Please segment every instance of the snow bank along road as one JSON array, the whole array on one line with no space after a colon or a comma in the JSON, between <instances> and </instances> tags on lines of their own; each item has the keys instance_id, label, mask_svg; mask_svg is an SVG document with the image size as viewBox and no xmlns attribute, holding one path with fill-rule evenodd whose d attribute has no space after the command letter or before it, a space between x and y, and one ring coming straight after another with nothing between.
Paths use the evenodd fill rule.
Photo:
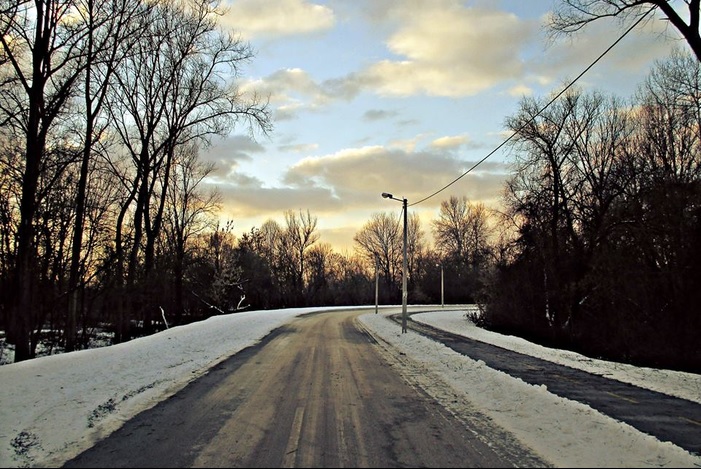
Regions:
<instances>
[{"instance_id":1,"label":"snow bank along road","mask_svg":"<svg viewBox=\"0 0 701 469\"><path fill-rule=\"evenodd\" d=\"M408 327L444 344L452 349L473 359L482 361L491 368L499 370L533 385L544 385L552 393L565 398L581 402L615 419L626 423L663 441L669 441L695 454L701 454L701 404L639 387L526 355L418 323L409 320ZM392 319L400 323L401 315L393 315Z\"/></svg>"}]
</instances>

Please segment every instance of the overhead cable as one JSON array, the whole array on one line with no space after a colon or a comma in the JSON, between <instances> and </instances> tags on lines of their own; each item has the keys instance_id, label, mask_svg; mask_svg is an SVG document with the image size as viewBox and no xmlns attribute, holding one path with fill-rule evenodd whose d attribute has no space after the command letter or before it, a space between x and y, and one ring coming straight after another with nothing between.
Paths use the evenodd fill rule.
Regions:
<instances>
[{"instance_id":1,"label":"overhead cable","mask_svg":"<svg viewBox=\"0 0 701 469\"><path fill-rule=\"evenodd\" d=\"M429 195L409 205L411 206L417 205L431 198L447 189L472 171L484 162L516 136L522 129L529 125L544 111L558 99L582 77L586 73L620 42L624 38L648 16L658 6L653 6L633 24L612 44L587 67L571 82L558 93L532 117L489 153L462 174L441 188Z\"/></svg>"}]
</instances>

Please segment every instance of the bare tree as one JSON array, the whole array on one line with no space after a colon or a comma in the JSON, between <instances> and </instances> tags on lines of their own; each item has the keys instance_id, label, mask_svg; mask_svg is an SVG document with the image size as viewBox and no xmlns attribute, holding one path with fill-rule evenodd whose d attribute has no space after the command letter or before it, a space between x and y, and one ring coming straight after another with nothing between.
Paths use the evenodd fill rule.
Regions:
<instances>
[{"instance_id":1,"label":"bare tree","mask_svg":"<svg viewBox=\"0 0 701 469\"><path fill-rule=\"evenodd\" d=\"M280 239L280 254L290 269L291 276L288 280L290 281L290 292L293 301L298 303L302 301L305 288L307 252L318 240L320 236L316 230L318 220L316 216L312 216L308 209L305 213L301 211L296 212L289 210L284 213L286 226Z\"/></svg>"},{"instance_id":2,"label":"bare tree","mask_svg":"<svg viewBox=\"0 0 701 469\"><path fill-rule=\"evenodd\" d=\"M206 282L198 285L198 289L204 291L207 299L206 301L201 294L196 294L209 308L207 316L213 314L219 314L234 311L239 303L242 274L240 266L236 263L235 248L236 242L233 230L233 221L227 221L223 227L218 224L214 231L205 235L206 242L203 248L203 254L207 269L207 274L199 279Z\"/></svg>"},{"instance_id":3,"label":"bare tree","mask_svg":"<svg viewBox=\"0 0 701 469\"><path fill-rule=\"evenodd\" d=\"M280 239L283 233L283 229L278 222L272 219L267 219L259 228L253 227L249 233L244 233L239 240L237 248L238 262L244 273L247 293L251 306L255 308L267 308L284 306L289 295L286 289L290 271L289 266L284 264L284 258L280 253Z\"/></svg>"},{"instance_id":4,"label":"bare tree","mask_svg":"<svg viewBox=\"0 0 701 469\"><path fill-rule=\"evenodd\" d=\"M625 222L620 229L625 240L625 256L610 269L616 273L625 268L629 274L615 292L619 310L637 318L635 331L650 338L645 350L636 350L636 354L658 355L658 359L676 363L701 363L701 353L698 346L698 331L700 326L701 286L696 272L701 261L699 209L701 202L701 65L692 55L678 52L666 60L658 62L636 95L636 137L631 153L630 175L632 182L626 192ZM654 323L654 332L642 326ZM634 336L629 342L638 342Z\"/></svg>"},{"instance_id":5,"label":"bare tree","mask_svg":"<svg viewBox=\"0 0 701 469\"><path fill-rule=\"evenodd\" d=\"M372 276L368 271L366 262L358 254L346 255L338 253L333 253L330 260L328 276L331 280L331 294L335 305L348 305L369 304L375 300L375 289L374 266Z\"/></svg>"},{"instance_id":6,"label":"bare tree","mask_svg":"<svg viewBox=\"0 0 701 469\"><path fill-rule=\"evenodd\" d=\"M147 31L140 42L134 45L124 65L115 75L115 84L108 98L109 108L117 132L130 157L132 168L124 177L126 194L122 204L115 241L118 256L127 267L123 276L128 290L136 286L139 263L143 259L143 274L147 280L152 272L156 242L161 232L170 176L177 148L190 142L207 144L209 135L228 133L238 122L248 123L250 132L270 130L270 118L266 104L255 97L244 97L232 81L240 76L241 68L253 55L251 47L232 34L225 34L217 25L218 3L205 0L168 0L157 3L147 19ZM124 246L123 224L131 221L130 247ZM124 335L128 319L123 310L119 337ZM126 219L128 212L134 212L130 221Z\"/></svg>"},{"instance_id":7,"label":"bare tree","mask_svg":"<svg viewBox=\"0 0 701 469\"><path fill-rule=\"evenodd\" d=\"M682 184L687 184L698 180L701 175L701 135L698 130L701 125L701 65L690 55L675 49L674 54L664 61L658 61L637 93L637 100L640 105L637 109L641 125L640 151L635 153L638 168L651 182L672 181Z\"/></svg>"},{"instance_id":8,"label":"bare tree","mask_svg":"<svg viewBox=\"0 0 701 469\"><path fill-rule=\"evenodd\" d=\"M413 291L416 284L418 267L420 260L423 256L427 248L425 240L425 234L422 228L420 218L418 214L414 212L408 216L407 237L407 266L408 280L411 284Z\"/></svg>"},{"instance_id":9,"label":"bare tree","mask_svg":"<svg viewBox=\"0 0 701 469\"><path fill-rule=\"evenodd\" d=\"M283 229L278 222L272 219L267 219L261 226L259 230L260 237L259 248L263 257L267 259L270 264L274 265L278 263L277 256L278 248L280 243L279 240L282 235Z\"/></svg>"},{"instance_id":10,"label":"bare tree","mask_svg":"<svg viewBox=\"0 0 701 469\"><path fill-rule=\"evenodd\" d=\"M190 142L207 143L210 135L226 135L237 123L247 124L250 134L261 130L265 135L271 128L271 120L267 105L256 96L244 97L232 80L240 77L242 66L254 57L252 47L232 33L225 33L217 27L217 4L207 0L190 0L186 2L174 2L175 13L190 20L182 24L176 21L172 39L163 53L166 57L166 70L173 70L165 91L164 124L162 155L156 163L162 170L160 194L154 194L157 203L154 215L145 212L146 222L145 268L149 273L153 257L154 244L160 232L166 192L175 149Z\"/></svg>"},{"instance_id":11,"label":"bare tree","mask_svg":"<svg viewBox=\"0 0 701 469\"><path fill-rule=\"evenodd\" d=\"M313 274L308 271L308 267L310 260L310 253L315 246L320 237L317 228L318 219L309 212L288 210L284 212L284 226L272 219L267 220L258 230L246 239L249 250L254 251L264 259L271 272L273 289L283 306L300 306L309 301L312 292L310 288L310 280ZM317 264L323 260L325 252L322 246L315 250ZM256 240L255 245L251 245L252 240Z\"/></svg>"},{"instance_id":12,"label":"bare tree","mask_svg":"<svg viewBox=\"0 0 701 469\"><path fill-rule=\"evenodd\" d=\"M466 263L475 263L484 258L488 248L488 240L490 233L488 209L481 203L471 203L466 196L459 197L452 196L447 200L442 200L438 219L432 221L437 248L444 258Z\"/></svg>"},{"instance_id":13,"label":"bare tree","mask_svg":"<svg viewBox=\"0 0 701 469\"><path fill-rule=\"evenodd\" d=\"M566 333L574 329L582 305L595 286L591 276L593 257L611 235L612 227L618 222L613 215L616 201L623 195L628 180L624 169L632 131L627 111L616 99L607 99L599 93L584 94L576 90L570 92L542 113L542 106L534 99L523 99L519 114L507 120L509 128L517 132L513 146L518 152L516 170L507 187L507 202L513 218L519 222L519 241L522 245L520 260L528 258L529 268L540 269L539 275L530 271L522 289L543 292L535 308L540 309L555 334Z\"/></svg>"},{"instance_id":14,"label":"bare tree","mask_svg":"<svg viewBox=\"0 0 701 469\"><path fill-rule=\"evenodd\" d=\"M38 0L31 2L17 0L4 3L0 11L0 40L3 67L10 67L11 71L3 73L5 83L0 94L0 121L15 128L25 139L19 226L17 232L18 247L14 279L15 284L11 291L15 292L9 330L9 339L15 346L15 361L21 361L33 357L30 334L37 285L35 227L38 202L37 195L49 132L71 96L86 65L84 46L88 30L82 22L74 20L75 2L71 0Z\"/></svg>"},{"instance_id":15,"label":"bare tree","mask_svg":"<svg viewBox=\"0 0 701 469\"><path fill-rule=\"evenodd\" d=\"M376 261L386 285L390 290L401 284L403 269L403 230L401 218L392 213L383 212L373 214L370 220L355 234L354 239L358 253L363 257L368 266L375 266ZM418 214L414 213L407 217L407 269L408 278L414 283L419 266L420 259L426 247L420 221Z\"/></svg>"},{"instance_id":16,"label":"bare tree","mask_svg":"<svg viewBox=\"0 0 701 469\"><path fill-rule=\"evenodd\" d=\"M20 137L6 127L0 126L0 181L0 317L3 325L8 325L12 312L12 281L16 259L16 232L19 225L16 208L21 197L21 179L22 169L21 157L22 153L21 148L23 142Z\"/></svg>"},{"instance_id":17,"label":"bare tree","mask_svg":"<svg viewBox=\"0 0 701 469\"><path fill-rule=\"evenodd\" d=\"M313 245L307 252L307 266L305 274L305 294L306 298L305 305L326 305L333 304L333 298L329 297L331 283L335 280L332 276L331 271L331 265L334 253L330 244L324 242Z\"/></svg>"},{"instance_id":18,"label":"bare tree","mask_svg":"<svg viewBox=\"0 0 701 469\"><path fill-rule=\"evenodd\" d=\"M648 14L651 9L657 9L661 11L665 18L685 39L698 59L701 60L700 12L701 0L686 0L682 2L655 0L560 0L560 4L555 9L549 23L550 30L556 35L569 35L579 31L587 25L603 18L616 18L621 20L634 22Z\"/></svg>"},{"instance_id":19,"label":"bare tree","mask_svg":"<svg viewBox=\"0 0 701 469\"><path fill-rule=\"evenodd\" d=\"M148 10L148 6L139 0L113 0L97 2L93 0L86 0L79 3L76 13L88 27L85 47L86 61L85 75L82 80L82 86L84 102L84 134L82 155L75 199L75 220L72 241L70 270L67 289L69 296L67 318L65 332L65 345L66 351L74 350L76 345L76 325L80 297L81 271L86 202L91 162L94 157L96 143L100 140L108 124L103 113L103 107L112 77L124 56L139 39L145 23L139 20Z\"/></svg>"},{"instance_id":20,"label":"bare tree","mask_svg":"<svg viewBox=\"0 0 701 469\"><path fill-rule=\"evenodd\" d=\"M401 278L402 252L402 241L401 220L393 213L382 212L373 214L368 222L354 236L355 246L370 266L377 262L385 280L389 287Z\"/></svg>"},{"instance_id":21,"label":"bare tree","mask_svg":"<svg viewBox=\"0 0 701 469\"><path fill-rule=\"evenodd\" d=\"M171 260L173 268L173 307L175 311L175 324L181 323L184 310L186 261L192 248L190 244L191 238L200 234L212 224L211 219L220 202L220 197L217 192L203 193L201 186L204 180L214 169L212 165L207 165L199 161L196 147L190 145L186 147L180 147L176 157L174 167L170 174L171 182L167 193L168 201L165 216L165 237L167 245L164 249Z\"/></svg>"},{"instance_id":22,"label":"bare tree","mask_svg":"<svg viewBox=\"0 0 701 469\"><path fill-rule=\"evenodd\" d=\"M491 261L491 240L490 211L481 203L472 203L465 197L452 196L447 200L442 201L438 218L432 220L432 224L437 253L434 263L439 262L447 280L446 288L449 296L474 300L484 284L484 272Z\"/></svg>"}]
</instances>

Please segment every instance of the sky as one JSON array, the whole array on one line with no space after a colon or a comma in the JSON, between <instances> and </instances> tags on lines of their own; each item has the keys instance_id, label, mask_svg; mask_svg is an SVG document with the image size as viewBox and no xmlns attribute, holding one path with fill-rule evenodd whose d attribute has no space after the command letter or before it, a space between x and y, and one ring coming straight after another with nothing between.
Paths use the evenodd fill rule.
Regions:
<instances>
[{"instance_id":1,"label":"sky","mask_svg":"<svg viewBox=\"0 0 701 469\"><path fill-rule=\"evenodd\" d=\"M408 200L410 209L421 217L424 229L430 237L429 220L437 218L441 201L454 195L498 209L511 158L508 145L494 152L507 138L504 120L518 111L519 103L525 96L544 98L568 85L618 39L626 27L613 18L594 23L573 37L553 40L544 24L548 14L561 0L223 0L222 28L236 34L251 45L255 57L241 68L237 83L243 93L255 92L269 99L273 129L267 136L241 125L225 138L214 139L211 146L200 151L201 158L217 166L207 183L222 195L222 220L233 221L236 233L245 233L271 219L283 223L286 210L309 212L317 217L320 239L344 253L354 248L353 235L377 212L401 212L401 203L380 197L383 191ZM576 83L581 89L613 94L624 99L632 96L656 60L663 60L674 46L686 45L659 15L631 33ZM417 205L412 205L458 179L456 183ZM492 155L466 176L459 177L493 151Z\"/></svg>"},{"instance_id":2,"label":"sky","mask_svg":"<svg viewBox=\"0 0 701 469\"><path fill-rule=\"evenodd\" d=\"M112 432L137 414L170 397L219 362L262 339L267 333L305 313L343 308L300 308L236 313L218 316L117 345L48 356L0 366L0 467L58 467ZM426 378L418 385L453 413L463 413L475 408L555 467L701 467L701 458L669 442L662 442L583 404L554 395L543 386L532 385L464 356L441 344L412 331L402 334L400 326L387 317L401 311L401 306L382 307L376 315L372 306L358 320L383 344L404 354L410 364L406 379ZM572 352L545 348L516 337L485 331L465 319L467 307L412 314L412 320L540 358L696 402L701 402L701 375L682 372L638 367L592 359Z\"/></svg>"}]
</instances>

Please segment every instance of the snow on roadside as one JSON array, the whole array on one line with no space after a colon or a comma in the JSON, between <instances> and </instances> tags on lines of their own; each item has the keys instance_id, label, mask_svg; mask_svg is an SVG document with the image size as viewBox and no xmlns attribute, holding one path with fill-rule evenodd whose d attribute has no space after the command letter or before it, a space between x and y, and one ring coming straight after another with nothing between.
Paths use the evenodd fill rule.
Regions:
<instances>
[{"instance_id":1,"label":"snow on roadside","mask_svg":"<svg viewBox=\"0 0 701 469\"><path fill-rule=\"evenodd\" d=\"M360 321L379 338L413 360L421 372L451 387L459 398L469 403L547 461L557 467L701 467L701 458L669 442L663 442L628 425L615 420L584 404L557 396L549 392L545 386L535 386L486 366L484 362L468 358L439 343L413 332L402 334L396 323L389 320L386 314L367 314L360 317ZM443 405L450 410L455 407L453 402L447 401ZM437 398L429 388L425 391Z\"/></svg>"}]
</instances>

